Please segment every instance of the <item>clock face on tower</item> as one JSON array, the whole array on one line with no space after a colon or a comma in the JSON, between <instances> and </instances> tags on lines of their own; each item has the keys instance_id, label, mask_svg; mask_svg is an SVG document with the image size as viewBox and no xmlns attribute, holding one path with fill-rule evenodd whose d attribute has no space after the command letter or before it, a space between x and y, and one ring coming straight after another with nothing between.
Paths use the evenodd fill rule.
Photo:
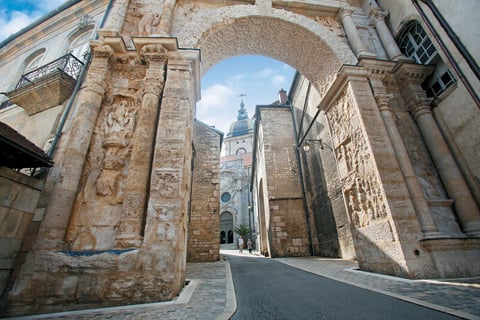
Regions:
<instances>
[{"instance_id":1,"label":"clock face on tower","mask_svg":"<svg viewBox=\"0 0 480 320\"><path fill-rule=\"evenodd\" d=\"M221 201L224 202L228 202L231 198L231 197L230 193L226 192L222 194L221 197Z\"/></svg>"}]
</instances>

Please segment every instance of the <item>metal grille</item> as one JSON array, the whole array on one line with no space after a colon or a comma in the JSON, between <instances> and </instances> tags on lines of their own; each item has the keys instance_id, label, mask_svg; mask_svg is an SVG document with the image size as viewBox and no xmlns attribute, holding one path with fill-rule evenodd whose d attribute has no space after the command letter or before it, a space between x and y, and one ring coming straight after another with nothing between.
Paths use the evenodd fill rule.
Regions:
<instances>
[{"instance_id":1,"label":"metal grille","mask_svg":"<svg viewBox=\"0 0 480 320\"><path fill-rule=\"evenodd\" d=\"M63 72L64 73L76 80L78 77L83 66L83 63L76 57L69 53L51 62L25 74L21 76L19 81L16 86L16 90L17 89L44 77L45 77L57 71Z\"/></svg>"}]
</instances>

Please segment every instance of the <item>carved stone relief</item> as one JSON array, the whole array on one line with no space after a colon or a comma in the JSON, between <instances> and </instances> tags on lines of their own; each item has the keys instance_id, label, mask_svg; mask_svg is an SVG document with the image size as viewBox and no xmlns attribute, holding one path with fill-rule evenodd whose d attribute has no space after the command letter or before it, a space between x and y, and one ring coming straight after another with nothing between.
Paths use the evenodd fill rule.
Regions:
<instances>
[{"instance_id":1,"label":"carved stone relief","mask_svg":"<svg viewBox=\"0 0 480 320\"><path fill-rule=\"evenodd\" d=\"M122 206L124 199L123 190L129 168L131 153L132 137L136 128L137 113L140 105L139 98L142 94L144 85L142 81L145 76L146 66L141 64L133 57L117 55L113 57L111 65L111 80L107 86L102 107L98 117L84 170L84 176L80 183L80 191L76 200L67 238L68 242L72 243L72 248L77 250L86 249L110 249L114 247L115 236L119 222L122 217Z\"/></svg>"},{"instance_id":2,"label":"carved stone relief","mask_svg":"<svg viewBox=\"0 0 480 320\"><path fill-rule=\"evenodd\" d=\"M154 184L153 191L160 196L165 199L171 199L177 197L179 192L180 185L179 181L180 177L180 174L179 170L169 169L155 169L155 181L152 183Z\"/></svg>"},{"instance_id":3,"label":"carved stone relief","mask_svg":"<svg viewBox=\"0 0 480 320\"><path fill-rule=\"evenodd\" d=\"M163 9L163 1L158 1L152 4L152 1L144 0L136 0L130 2L124 24L122 33L131 36L151 36L159 33L158 29L160 22Z\"/></svg>"},{"instance_id":4,"label":"carved stone relief","mask_svg":"<svg viewBox=\"0 0 480 320\"><path fill-rule=\"evenodd\" d=\"M331 31L341 32L342 28L340 23L333 17L329 16L317 16L313 19L317 22L328 28Z\"/></svg>"},{"instance_id":5,"label":"carved stone relief","mask_svg":"<svg viewBox=\"0 0 480 320\"><path fill-rule=\"evenodd\" d=\"M380 188L380 182L375 167L375 163L365 138L365 134L358 117L352 94L345 92L340 97L335 105L326 114L330 124L339 174L342 181L344 197L352 224L357 228L367 227L375 220L381 219L387 216L385 201Z\"/></svg>"},{"instance_id":6,"label":"carved stone relief","mask_svg":"<svg viewBox=\"0 0 480 320\"><path fill-rule=\"evenodd\" d=\"M122 174L122 170L125 165L125 160L129 151L128 147L134 129L136 113L134 100L127 97L116 97L112 106L105 116L102 126L103 130L103 147L105 150L105 156L103 160L103 170L96 182L97 194L98 195L112 198L109 203L114 204L121 202L122 199L121 194L120 181Z\"/></svg>"},{"instance_id":7,"label":"carved stone relief","mask_svg":"<svg viewBox=\"0 0 480 320\"><path fill-rule=\"evenodd\" d=\"M192 16L192 20L180 29L176 21L173 26L174 34L178 33L179 45L187 47L202 48L202 73L208 70L211 66L227 57L243 54L258 54L268 56L282 61L294 67L308 78L318 88L322 95L331 83L342 63L355 64L356 59L345 40L337 30L335 22L331 18L323 21L326 25L309 18L291 13L283 10L274 10L259 17L256 6L236 6L236 8L229 8L200 12ZM180 12L184 9L180 6L176 12Z\"/></svg>"}]
</instances>

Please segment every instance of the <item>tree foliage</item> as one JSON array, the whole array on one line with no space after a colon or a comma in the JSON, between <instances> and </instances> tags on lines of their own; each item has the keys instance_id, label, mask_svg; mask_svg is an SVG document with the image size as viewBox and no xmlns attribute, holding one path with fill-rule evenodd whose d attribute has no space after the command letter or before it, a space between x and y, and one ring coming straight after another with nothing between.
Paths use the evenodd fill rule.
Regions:
<instances>
[{"instance_id":1,"label":"tree foliage","mask_svg":"<svg viewBox=\"0 0 480 320\"><path fill-rule=\"evenodd\" d=\"M236 233L244 238L251 232L249 228L242 224L241 224L234 228L234 230Z\"/></svg>"}]
</instances>

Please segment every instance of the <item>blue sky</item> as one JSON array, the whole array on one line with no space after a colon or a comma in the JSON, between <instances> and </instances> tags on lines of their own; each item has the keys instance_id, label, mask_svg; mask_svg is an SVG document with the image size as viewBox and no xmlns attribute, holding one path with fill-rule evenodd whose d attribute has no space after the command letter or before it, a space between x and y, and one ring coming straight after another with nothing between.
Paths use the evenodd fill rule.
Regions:
<instances>
[{"instance_id":1,"label":"blue sky","mask_svg":"<svg viewBox=\"0 0 480 320\"><path fill-rule=\"evenodd\" d=\"M215 65L202 77L201 82L202 99L197 105L197 118L202 121L208 124L213 125L226 134L229 126L236 119L241 100L243 100L246 108L250 117L254 115L256 105L266 105L278 100L278 93L280 89L289 90L295 71L293 68L276 60L259 56L241 56L225 60ZM247 96L238 97L243 93Z\"/></svg>"},{"instance_id":2,"label":"blue sky","mask_svg":"<svg viewBox=\"0 0 480 320\"><path fill-rule=\"evenodd\" d=\"M283 88L288 91L295 72L292 68L276 60L259 56L241 56L225 60L215 65L207 71L201 80L201 93L202 99L197 104L197 119L214 126L226 134L231 123L235 121L241 100L243 100L250 117L254 114L256 105L270 104L278 99L278 91ZM66 0L0 0L0 41L23 28L53 9L66 2ZM247 96L239 97L242 93Z\"/></svg>"}]
</instances>

